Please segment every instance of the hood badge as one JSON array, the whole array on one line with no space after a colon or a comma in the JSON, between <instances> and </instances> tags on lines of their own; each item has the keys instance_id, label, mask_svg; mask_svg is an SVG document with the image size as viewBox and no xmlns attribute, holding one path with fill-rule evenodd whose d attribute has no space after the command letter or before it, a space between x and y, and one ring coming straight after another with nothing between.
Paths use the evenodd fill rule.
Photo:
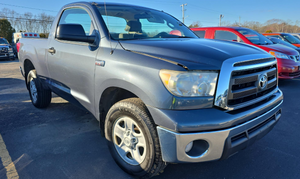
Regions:
<instances>
[{"instance_id":1,"label":"hood badge","mask_svg":"<svg viewBox=\"0 0 300 179\"><path fill-rule=\"evenodd\" d=\"M265 89L267 86L268 82L268 78L266 73L262 74L259 76L258 85L257 83L258 88L260 91Z\"/></svg>"}]
</instances>

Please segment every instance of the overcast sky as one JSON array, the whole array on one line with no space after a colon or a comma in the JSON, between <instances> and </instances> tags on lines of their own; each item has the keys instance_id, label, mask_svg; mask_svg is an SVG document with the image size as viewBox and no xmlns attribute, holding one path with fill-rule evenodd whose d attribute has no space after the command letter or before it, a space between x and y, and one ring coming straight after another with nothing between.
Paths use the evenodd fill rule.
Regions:
<instances>
[{"instance_id":1,"label":"overcast sky","mask_svg":"<svg viewBox=\"0 0 300 179\"><path fill-rule=\"evenodd\" d=\"M217 26L219 22L220 13L224 15L223 20L232 22L239 21L239 15L241 18L241 22L246 21L257 21L263 23L270 19L274 18L293 21L300 20L300 0L284 0L286 1L278 0L181 0L115 0L106 0L106 2L115 2L138 5L152 8L165 11L171 14L182 21L182 13L180 5L187 3L185 14L186 15L185 24L189 25L199 20L203 26ZM26 12L30 12L36 14L44 12L55 16L61 7L67 3L76 2L76 0L53 0L49 1L39 0L14 0L8 1L0 0L0 9L5 8L13 9L22 14Z\"/></svg>"}]
</instances>

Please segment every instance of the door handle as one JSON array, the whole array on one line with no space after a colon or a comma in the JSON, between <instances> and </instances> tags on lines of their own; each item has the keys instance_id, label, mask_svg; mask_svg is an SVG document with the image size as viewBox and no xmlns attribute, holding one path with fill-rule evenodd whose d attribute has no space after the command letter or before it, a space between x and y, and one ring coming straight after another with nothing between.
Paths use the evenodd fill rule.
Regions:
<instances>
[{"instance_id":1,"label":"door handle","mask_svg":"<svg viewBox=\"0 0 300 179\"><path fill-rule=\"evenodd\" d=\"M52 54L55 54L56 50L55 51L54 47L52 47L48 49L48 52Z\"/></svg>"}]
</instances>

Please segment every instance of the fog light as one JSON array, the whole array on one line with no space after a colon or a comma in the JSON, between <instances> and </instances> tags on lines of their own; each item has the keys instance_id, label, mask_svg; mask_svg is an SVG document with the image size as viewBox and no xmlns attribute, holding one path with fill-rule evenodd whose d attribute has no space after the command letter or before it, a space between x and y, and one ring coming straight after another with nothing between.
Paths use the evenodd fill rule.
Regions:
<instances>
[{"instance_id":1,"label":"fog light","mask_svg":"<svg viewBox=\"0 0 300 179\"><path fill-rule=\"evenodd\" d=\"M190 151L192 149L193 145L193 141L188 144L187 145L185 149L185 151L186 153Z\"/></svg>"}]
</instances>

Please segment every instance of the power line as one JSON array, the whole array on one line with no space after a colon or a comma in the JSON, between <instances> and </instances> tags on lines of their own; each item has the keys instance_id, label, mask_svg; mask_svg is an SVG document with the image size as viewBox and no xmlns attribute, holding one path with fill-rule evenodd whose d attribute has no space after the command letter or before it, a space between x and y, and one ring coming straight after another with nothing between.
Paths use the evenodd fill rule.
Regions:
<instances>
[{"instance_id":1,"label":"power line","mask_svg":"<svg viewBox=\"0 0 300 179\"><path fill-rule=\"evenodd\" d=\"M0 17L10 19L14 19L24 21L33 21L38 22L36 21L50 22L51 22L52 24L53 20L51 21L47 20L35 19L24 18L14 17L0 16Z\"/></svg>"},{"instance_id":2,"label":"power line","mask_svg":"<svg viewBox=\"0 0 300 179\"><path fill-rule=\"evenodd\" d=\"M18 7L23 8L36 10L45 11L54 12L58 12L58 11L43 9L35 8L23 6L8 4L4 3L0 3L1 4L7 6Z\"/></svg>"}]
</instances>

